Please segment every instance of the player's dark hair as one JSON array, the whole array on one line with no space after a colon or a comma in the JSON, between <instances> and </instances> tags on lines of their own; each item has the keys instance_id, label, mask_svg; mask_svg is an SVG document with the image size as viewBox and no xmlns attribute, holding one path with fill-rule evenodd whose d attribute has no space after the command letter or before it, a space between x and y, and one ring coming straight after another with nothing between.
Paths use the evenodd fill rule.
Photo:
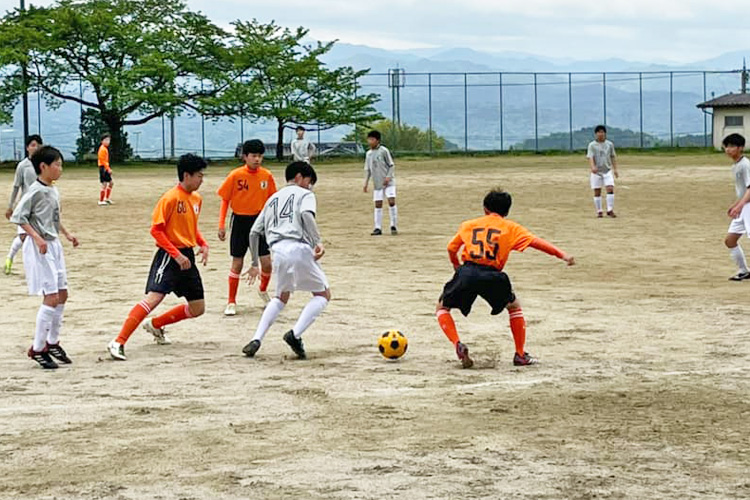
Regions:
<instances>
[{"instance_id":1,"label":"player's dark hair","mask_svg":"<svg viewBox=\"0 0 750 500\"><path fill-rule=\"evenodd\" d=\"M317 180L317 175L313 167L309 163L297 161L289 164L286 168L285 173L285 177L287 182L291 182L295 178L298 173L304 178L311 178L311 184L316 184Z\"/></svg>"},{"instance_id":2,"label":"player's dark hair","mask_svg":"<svg viewBox=\"0 0 750 500\"><path fill-rule=\"evenodd\" d=\"M107 138L111 138L111 134L109 133L103 133L101 137L101 141L102 141Z\"/></svg>"},{"instance_id":3,"label":"player's dark hair","mask_svg":"<svg viewBox=\"0 0 750 500\"><path fill-rule=\"evenodd\" d=\"M374 138L380 142L381 140L381 133L377 130L372 130L368 133L367 137L370 138L370 137Z\"/></svg>"},{"instance_id":4,"label":"player's dark hair","mask_svg":"<svg viewBox=\"0 0 750 500\"><path fill-rule=\"evenodd\" d=\"M260 140L256 139L252 139L244 142L242 148L242 155L255 154L265 154L265 148L264 143Z\"/></svg>"},{"instance_id":5,"label":"player's dark hair","mask_svg":"<svg viewBox=\"0 0 750 500\"><path fill-rule=\"evenodd\" d=\"M300 125L296 127L296 131L304 131L302 132L306 131L305 127L304 127Z\"/></svg>"},{"instance_id":6,"label":"player's dark hair","mask_svg":"<svg viewBox=\"0 0 750 500\"><path fill-rule=\"evenodd\" d=\"M28 147L31 143L32 142L36 141L38 145L43 145L43 141L40 135L36 134L32 135L28 136L26 140L25 145L28 149Z\"/></svg>"},{"instance_id":7,"label":"player's dark hair","mask_svg":"<svg viewBox=\"0 0 750 500\"><path fill-rule=\"evenodd\" d=\"M601 131L606 133L607 131L607 130L606 126L602 125L598 125L595 129L594 132L597 133Z\"/></svg>"},{"instance_id":8,"label":"player's dark hair","mask_svg":"<svg viewBox=\"0 0 750 500\"><path fill-rule=\"evenodd\" d=\"M51 146L44 146L35 152L31 159L34 169L37 175L41 174L41 164L51 165L53 163L58 160L63 160L63 155L59 150Z\"/></svg>"},{"instance_id":9,"label":"player's dark hair","mask_svg":"<svg viewBox=\"0 0 750 500\"><path fill-rule=\"evenodd\" d=\"M488 211L506 217L510 210L512 203L512 198L510 194L500 189L493 189L484 197L483 205Z\"/></svg>"},{"instance_id":10,"label":"player's dark hair","mask_svg":"<svg viewBox=\"0 0 750 500\"><path fill-rule=\"evenodd\" d=\"M181 156L177 162L178 177L180 181L184 181L184 175L187 173L192 175L207 168L207 164L204 159L194 154L189 153Z\"/></svg>"},{"instance_id":11,"label":"player's dark hair","mask_svg":"<svg viewBox=\"0 0 750 500\"><path fill-rule=\"evenodd\" d=\"M745 138L741 135L737 133L733 133L728 136L724 139L722 143L724 147L733 146L740 147L744 147L746 143Z\"/></svg>"}]
</instances>

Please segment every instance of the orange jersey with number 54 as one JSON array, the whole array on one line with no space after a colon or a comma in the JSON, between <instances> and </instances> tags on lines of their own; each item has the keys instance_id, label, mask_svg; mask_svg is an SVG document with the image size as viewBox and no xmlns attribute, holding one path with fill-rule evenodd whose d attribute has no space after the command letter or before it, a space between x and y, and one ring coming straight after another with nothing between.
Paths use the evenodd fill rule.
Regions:
<instances>
[{"instance_id":1,"label":"orange jersey with number 54","mask_svg":"<svg viewBox=\"0 0 750 500\"><path fill-rule=\"evenodd\" d=\"M242 166L231 171L218 190L217 193L221 198L229 203L233 212L238 215L254 216L259 214L263 209L267 201L277 190L272 173L268 170L262 167L252 170L246 166Z\"/></svg>"},{"instance_id":2,"label":"orange jersey with number 54","mask_svg":"<svg viewBox=\"0 0 750 500\"><path fill-rule=\"evenodd\" d=\"M507 262L511 251L524 251L536 237L521 225L496 214L492 214L462 223L457 234L453 238L448 245L448 252L456 255L463 246L461 256L462 262L471 262L482 265L489 266L502 270Z\"/></svg>"}]
</instances>

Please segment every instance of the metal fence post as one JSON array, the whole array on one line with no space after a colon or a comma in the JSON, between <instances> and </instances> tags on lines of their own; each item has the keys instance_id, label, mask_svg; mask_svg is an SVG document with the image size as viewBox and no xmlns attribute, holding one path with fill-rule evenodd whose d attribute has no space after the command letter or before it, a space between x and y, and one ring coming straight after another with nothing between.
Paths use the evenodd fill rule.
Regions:
<instances>
[{"instance_id":1,"label":"metal fence post","mask_svg":"<svg viewBox=\"0 0 750 500\"><path fill-rule=\"evenodd\" d=\"M640 148L643 149L644 147L643 117L643 74L642 71L639 75L639 117L640 127L639 131L640 139Z\"/></svg>"},{"instance_id":2,"label":"metal fence post","mask_svg":"<svg viewBox=\"0 0 750 500\"><path fill-rule=\"evenodd\" d=\"M503 73L499 73L499 103L500 125L500 151L504 151L504 129L503 106Z\"/></svg>"},{"instance_id":3,"label":"metal fence post","mask_svg":"<svg viewBox=\"0 0 750 500\"><path fill-rule=\"evenodd\" d=\"M704 109L703 113L704 135L704 147L708 148L708 140L707 119L707 115ZM706 73L704 70L703 75L703 101L706 102L707 100L707 88Z\"/></svg>"},{"instance_id":4,"label":"metal fence post","mask_svg":"<svg viewBox=\"0 0 750 500\"><path fill-rule=\"evenodd\" d=\"M673 97L673 79L674 73L670 71L670 147L674 147L674 126Z\"/></svg>"},{"instance_id":5,"label":"metal fence post","mask_svg":"<svg viewBox=\"0 0 750 500\"><path fill-rule=\"evenodd\" d=\"M538 121L538 88L537 73L533 73L534 97L534 116L535 138L535 151L539 153L539 144Z\"/></svg>"},{"instance_id":6,"label":"metal fence post","mask_svg":"<svg viewBox=\"0 0 750 500\"><path fill-rule=\"evenodd\" d=\"M201 131L202 153L202 157L204 158L206 157L205 142L205 122L204 117L202 113L200 113L201 121ZM201 94L203 94L204 86L204 84L202 80L201 81Z\"/></svg>"},{"instance_id":7,"label":"metal fence post","mask_svg":"<svg viewBox=\"0 0 750 500\"><path fill-rule=\"evenodd\" d=\"M465 131L464 136L464 141L465 151L468 151L468 96L467 73L464 73L464 127Z\"/></svg>"},{"instance_id":8,"label":"metal fence post","mask_svg":"<svg viewBox=\"0 0 750 500\"><path fill-rule=\"evenodd\" d=\"M165 160L166 158L166 145L165 124L165 117L163 113L161 117L162 145L162 159Z\"/></svg>"},{"instance_id":9,"label":"metal fence post","mask_svg":"<svg viewBox=\"0 0 750 500\"><path fill-rule=\"evenodd\" d=\"M431 156L433 153L433 134L432 111L432 73L428 73L428 117L429 139L429 152Z\"/></svg>"},{"instance_id":10,"label":"metal fence post","mask_svg":"<svg viewBox=\"0 0 750 500\"><path fill-rule=\"evenodd\" d=\"M568 73L568 93L569 115L569 150L573 151L574 147L573 130L573 116L572 93L572 73Z\"/></svg>"},{"instance_id":11,"label":"metal fence post","mask_svg":"<svg viewBox=\"0 0 750 500\"><path fill-rule=\"evenodd\" d=\"M607 124L607 92L606 73L602 73L603 81L602 79L603 87L603 123L605 127Z\"/></svg>"},{"instance_id":12,"label":"metal fence post","mask_svg":"<svg viewBox=\"0 0 750 500\"><path fill-rule=\"evenodd\" d=\"M37 90L37 115L38 123L37 132L40 136L42 133L42 129L41 108L41 90Z\"/></svg>"}]
</instances>

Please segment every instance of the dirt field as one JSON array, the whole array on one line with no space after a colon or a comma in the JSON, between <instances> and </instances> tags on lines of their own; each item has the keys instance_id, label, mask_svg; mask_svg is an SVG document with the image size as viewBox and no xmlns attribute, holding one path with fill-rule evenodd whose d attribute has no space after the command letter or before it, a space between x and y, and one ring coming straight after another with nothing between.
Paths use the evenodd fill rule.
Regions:
<instances>
[{"instance_id":1,"label":"dirt field","mask_svg":"<svg viewBox=\"0 0 750 500\"><path fill-rule=\"evenodd\" d=\"M149 234L150 212L159 195L174 184L172 170L115 172L114 207L98 208L96 171L67 170L60 182L66 224L83 241L79 250L66 246L71 291L61 340L75 364L45 373L25 357L40 299L26 295L20 256L13 276L0 276L0 353L0 498L194 499L289 498L301 499L606 498L749 498L750 490L750 284L726 281L735 270L722 241L729 222L725 213L734 196L732 175L723 156L622 156L616 220L595 220L584 159L563 157L399 161L397 174L402 235L371 238L371 197L361 192L361 164L320 167L319 220L328 251L323 261L335 299L305 337L310 360L294 362L281 338L308 298L297 294L253 360L242 357L241 348L250 338L262 310L256 293L241 287L238 317L223 318L229 260L227 246L215 238L219 204L214 192L228 168L209 168L202 192L205 199L201 227L213 247L209 266L201 270L207 290L207 315L171 327L172 346L156 346L140 328L127 346L128 362L112 362L104 351L133 304L140 300L154 247ZM523 303L528 325L528 350L542 360L538 367L514 369L507 313L491 319L487 305L479 302L468 319L456 315L459 329L478 363L474 370L461 370L433 315L435 301L452 272L444 247L462 220L479 215L485 190L499 184L515 195L511 217L578 257L574 268L534 250L512 256L507 270ZM375 349L377 334L394 327L408 335L411 349L400 362L386 362ZM3 260L14 227L0 224ZM0 194L7 197L12 175L0 173ZM178 302L173 296L159 310Z\"/></svg>"}]
</instances>

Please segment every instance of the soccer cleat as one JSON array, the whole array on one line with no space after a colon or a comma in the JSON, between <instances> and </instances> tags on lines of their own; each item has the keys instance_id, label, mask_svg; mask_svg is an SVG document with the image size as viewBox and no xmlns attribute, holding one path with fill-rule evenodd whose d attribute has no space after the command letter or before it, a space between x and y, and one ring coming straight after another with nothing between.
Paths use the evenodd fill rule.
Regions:
<instances>
[{"instance_id":1,"label":"soccer cleat","mask_svg":"<svg viewBox=\"0 0 750 500\"><path fill-rule=\"evenodd\" d=\"M253 340L243 348L243 353L248 357L252 358L257 352L260 349L261 343L259 340Z\"/></svg>"},{"instance_id":2,"label":"soccer cleat","mask_svg":"<svg viewBox=\"0 0 750 500\"><path fill-rule=\"evenodd\" d=\"M283 337L283 339L290 347L297 356L302 360L306 359L306 354L302 340L295 337L293 330L289 330Z\"/></svg>"},{"instance_id":3,"label":"soccer cleat","mask_svg":"<svg viewBox=\"0 0 750 500\"><path fill-rule=\"evenodd\" d=\"M271 300L270 296L267 291L263 291L259 290L258 293L259 297L260 297L264 304L268 304Z\"/></svg>"},{"instance_id":4,"label":"soccer cleat","mask_svg":"<svg viewBox=\"0 0 750 500\"><path fill-rule=\"evenodd\" d=\"M122 345L113 340L108 345L108 350L112 358L111 359L124 361L127 360L124 349L124 345Z\"/></svg>"},{"instance_id":5,"label":"soccer cleat","mask_svg":"<svg viewBox=\"0 0 750 500\"><path fill-rule=\"evenodd\" d=\"M517 353L514 354L513 362L514 366L526 366L538 364L538 360L530 355L525 351L523 356L521 356Z\"/></svg>"},{"instance_id":6,"label":"soccer cleat","mask_svg":"<svg viewBox=\"0 0 750 500\"><path fill-rule=\"evenodd\" d=\"M463 368L467 369L472 367L474 363L472 359L469 356L469 350L467 346L460 342L456 343L456 353L458 358L461 362Z\"/></svg>"},{"instance_id":7,"label":"soccer cleat","mask_svg":"<svg viewBox=\"0 0 750 500\"><path fill-rule=\"evenodd\" d=\"M10 275L11 274L13 261L11 258L7 257L5 261L4 271L6 275Z\"/></svg>"},{"instance_id":8,"label":"soccer cleat","mask_svg":"<svg viewBox=\"0 0 750 500\"><path fill-rule=\"evenodd\" d=\"M225 309L224 314L226 316L235 316L236 314L236 304L232 303L228 303Z\"/></svg>"},{"instance_id":9,"label":"soccer cleat","mask_svg":"<svg viewBox=\"0 0 750 500\"><path fill-rule=\"evenodd\" d=\"M378 236L382 235L382 230L378 228L375 228L371 234L371 236Z\"/></svg>"},{"instance_id":10,"label":"soccer cleat","mask_svg":"<svg viewBox=\"0 0 750 500\"><path fill-rule=\"evenodd\" d=\"M598 212L597 214L597 218L603 218L603 212Z\"/></svg>"},{"instance_id":11,"label":"soccer cleat","mask_svg":"<svg viewBox=\"0 0 750 500\"><path fill-rule=\"evenodd\" d=\"M730 281L735 281L737 282L745 280L750 279L750 272L739 272L739 273L729 278Z\"/></svg>"},{"instance_id":12,"label":"soccer cleat","mask_svg":"<svg viewBox=\"0 0 750 500\"><path fill-rule=\"evenodd\" d=\"M391 230L391 235L395 236L398 235L398 231L396 227L394 226L392 226L390 230Z\"/></svg>"},{"instance_id":13,"label":"soccer cleat","mask_svg":"<svg viewBox=\"0 0 750 500\"><path fill-rule=\"evenodd\" d=\"M111 199L108 199L104 200L107 205L113 205L114 203Z\"/></svg>"},{"instance_id":14,"label":"soccer cleat","mask_svg":"<svg viewBox=\"0 0 750 500\"><path fill-rule=\"evenodd\" d=\"M47 343L46 348L47 352L62 363L67 364L71 364L72 360L68 357L66 352L60 345L59 343L55 344L51 344Z\"/></svg>"},{"instance_id":15,"label":"soccer cleat","mask_svg":"<svg viewBox=\"0 0 750 500\"><path fill-rule=\"evenodd\" d=\"M152 334L156 343L159 345L168 345L172 343L170 339L166 336L164 328L156 328L153 324L153 319L149 319L144 323L143 328L148 332Z\"/></svg>"},{"instance_id":16,"label":"soccer cleat","mask_svg":"<svg viewBox=\"0 0 750 500\"><path fill-rule=\"evenodd\" d=\"M50 356L46 351L34 351L33 347L29 349L28 354L29 358L37 362L42 368L47 369L57 369L58 365Z\"/></svg>"},{"instance_id":17,"label":"soccer cleat","mask_svg":"<svg viewBox=\"0 0 750 500\"><path fill-rule=\"evenodd\" d=\"M615 211L608 211L607 214L608 217L612 218L616 218L618 216L613 212Z\"/></svg>"},{"instance_id":18,"label":"soccer cleat","mask_svg":"<svg viewBox=\"0 0 750 500\"><path fill-rule=\"evenodd\" d=\"M108 204L104 201L99 201L98 204L98 206L105 206Z\"/></svg>"}]
</instances>

